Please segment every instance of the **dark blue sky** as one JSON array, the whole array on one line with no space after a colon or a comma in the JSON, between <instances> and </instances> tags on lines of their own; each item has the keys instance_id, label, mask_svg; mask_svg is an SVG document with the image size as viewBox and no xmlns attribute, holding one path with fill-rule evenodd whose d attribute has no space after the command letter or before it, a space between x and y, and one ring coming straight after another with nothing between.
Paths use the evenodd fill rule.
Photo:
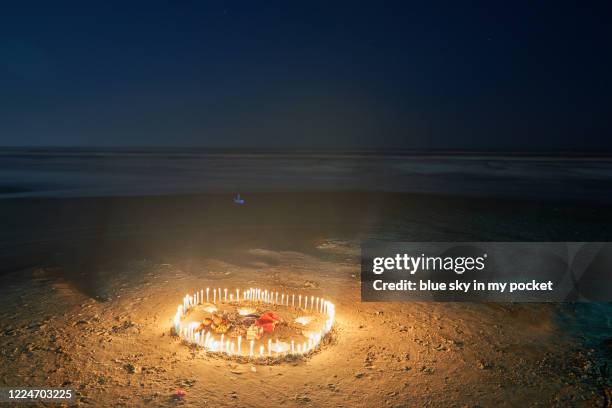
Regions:
<instances>
[{"instance_id":1,"label":"dark blue sky","mask_svg":"<svg viewBox=\"0 0 612 408\"><path fill-rule=\"evenodd\" d=\"M0 17L0 145L76 145L99 146L122 145L179 145L294 148L299 147L458 149L612 149L612 36L610 2L569 4L532 2L528 4L481 2L418 3L398 2L207 2L203 1L127 2L23 2L4 5Z\"/></svg>"}]
</instances>

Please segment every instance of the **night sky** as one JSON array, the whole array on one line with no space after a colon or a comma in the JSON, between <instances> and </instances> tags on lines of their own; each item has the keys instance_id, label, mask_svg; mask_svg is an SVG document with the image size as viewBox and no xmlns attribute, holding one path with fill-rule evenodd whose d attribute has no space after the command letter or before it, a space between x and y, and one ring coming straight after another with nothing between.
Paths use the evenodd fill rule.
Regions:
<instances>
[{"instance_id":1,"label":"night sky","mask_svg":"<svg viewBox=\"0 0 612 408\"><path fill-rule=\"evenodd\" d=\"M4 3L0 16L0 145L75 146L180 146L284 148L408 148L413 149L612 150L612 32L610 2L531 3L409 2L227 2L215 1L115 2L23 2Z\"/></svg>"}]
</instances>

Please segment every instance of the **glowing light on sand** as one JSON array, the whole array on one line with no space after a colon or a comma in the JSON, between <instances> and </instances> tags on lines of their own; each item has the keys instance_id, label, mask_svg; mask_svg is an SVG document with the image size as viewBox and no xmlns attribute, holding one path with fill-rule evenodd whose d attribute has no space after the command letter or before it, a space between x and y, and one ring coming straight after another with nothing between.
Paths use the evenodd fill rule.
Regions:
<instances>
[{"instance_id":1,"label":"glowing light on sand","mask_svg":"<svg viewBox=\"0 0 612 408\"><path fill-rule=\"evenodd\" d=\"M308 354L319 346L323 338L329 333L333 326L335 315L335 308L332 302L319 297L297 294L291 294L291 303L289 299L289 294L260 288L236 289L212 288L212 302L215 306L210 304L210 288L206 288L206 298L204 298L204 289L194 291L192 295L186 295L178 306L173 321L173 332L184 342L198 346L209 352L213 352L252 359L265 358L263 359L278 358L287 355L301 355ZM229 334L222 333L217 335L210 331L202 331L200 321L183 321L191 310L200 309L212 314L216 312L223 313L223 305L229 303L238 307L238 314L244 316L256 313L256 309L247 306L258 304L273 304L283 307L291 307L295 310L307 310L311 313L317 313L321 316L299 316L293 321L304 326L323 318L323 323L320 328L302 332L297 338L282 339L278 338L251 339L248 344L248 352L242 350L242 335L232 339ZM255 355L256 345L259 349L259 354ZM296 296L298 301L296 306Z\"/></svg>"},{"instance_id":2,"label":"glowing light on sand","mask_svg":"<svg viewBox=\"0 0 612 408\"><path fill-rule=\"evenodd\" d=\"M302 325L307 325L313 319L309 316L302 316L295 319L295 322Z\"/></svg>"},{"instance_id":3,"label":"glowing light on sand","mask_svg":"<svg viewBox=\"0 0 612 408\"><path fill-rule=\"evenodd\" d=\"M238 310L239 315L244 316L255 313L255 311L254 309L246 308L242 308Z\"/></svg>"}]
</instances>

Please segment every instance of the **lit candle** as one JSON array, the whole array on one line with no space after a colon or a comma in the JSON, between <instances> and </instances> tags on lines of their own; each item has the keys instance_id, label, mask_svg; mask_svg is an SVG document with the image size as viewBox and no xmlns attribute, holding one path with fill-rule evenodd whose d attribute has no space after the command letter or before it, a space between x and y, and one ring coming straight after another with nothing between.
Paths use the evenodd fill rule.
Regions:
<instances>
[{"instance_id":1,"label":"lit candle","mask_svg":"<svg viewBox=\"0 0 612 408\"><path fill-rule=\"evenodd\" d=\"M268 355L271 356L272 352L272 348L271 339L269 339L268 342Z\"/></svg>"},{"instance_id":2,"label":"lit candle","mask_svg":"<svg viewBox=\"0 0 612 408\"><path fill-rule=\"evenodd\" d=\"M298 344L298 354L301 354L302 353L301 346L302 345Z\"/></svg>"},{"instance_id":3,"label":"lit candle","mask_svg":"<svg viewBox=\"0 0 612 408\"><path fill-rule=\"evenodd\" d=\"M227 302L227 295L228 291L226 287L224 290L225 297L224 295L224 301Z\"/></svg>"},{"instance_id":4,"label":"lit candle","mask_svg":"<svg viewBox=\"0 0 612 408\"><path fill-rule=\"evenodd\" d=\"M254 340L251 340L250 343L249 353L249 357L253 357Z\"/></svg>"},{"instance_id":5,"label":"lit candle","mask_svg":"<svg viewBox=\"0 0 612 408\"><path fill-rule=\"evenodd\" d=\"M242 337L240 336L238 336L238 354L241 354L241 345Z\"/></svg>"},{"instance_id":6,"label":"lit candle","mask_svg":"<svg viewBox=\"0 0 612 408\"><path fill-rule=\"evenodd\" d=\"M319 307L319 297L317 297L316 300L316 308L318 311Z\"/></svg>"},{"instance_id":7,"label":"lit candle","mask_svg":"<svg viewBox=\"0 0 612 408\"><path fill-rule=\"evenodd\" d=\"M294 303L295 299L295 295L293 294L292 294L292 307L295 307L295 301Z\"/></svg>"},{"instance_id":8,"label":"lit candle","mask_svg":"<svg viewBox=\"0 0 612 408\"><path fill-rule=\"evenodd\" d=\"M200 303L203 303L204 296L203 291L203 289L201 289L200 294Z\"/></svg>"},{"instance_id":9,"label":"lit candle","mask_svg":"<svg viewBox=\"0 0 612 408\"><path fill-rule=\"evenodd\" d=\"M223 347L224 343L224 334L221 334L221 340L220 338L221 347Z\"/></svg>"},{"instance_id":10,"label":"lit candle","mask_svg":"<svg viewBox=\"0 0 612 408\"><path fill-rule=\"evenodd\" d=\"M215 289L213 292L213 303L216 304L216 293L217 293Z\"/></svg>"},{"instance_id":11,"label":"lit candle","mask_svg":"<svg viewBox=\"0 0 612 408\"><path fill-rule=\"evenodd\" d=\"M206 301L208 304L209 300L209 289L207 286L206 291Z\"/></svg>"},{"instance_id":12,"label":"lit candle","mask_svg":"<svg viewBox=\"0 0 612 408\"><path fill-rule=\"evenodd\" d=\"M280 349L279 346L279 341L277 337L275 344L275 350L278 355Z\"/></svg>"},{"instance_id":13,"label":"lit candle","mask_svg":"<svg viewBox=\"0 0 612 408\"><path fill-rule=\"evenodd\" d=\"M231 354L234 354L235 352L235 343L233 342L231 342L230 351Z\"/></svg>"},{"instance_id":14,"label":"lit candle","mask_svg":"<svg viewBox=\"0 0 612 408\"><path fill-rule=\"evenodd\" d=\"M275 303L278 304L278 292L276 292L275 295Z\"/></svg>"},{"instance_id":15,"label":"lit candle","mask_svg":"<svg viewBox=\"0 0 612 408\"><path fill-rule=\"evenodd\" d=\"M291 353L294 354L295 354L295 351L294 340L291 340Z\"/></svg>"},{"instance_id":16,"label":"lit candle","mask_svg":"<svg viewBox=\"0 0 612 408\"><path fill-rule=\"evenodd\" d=\"M307 309L308 307L308 296L305 296L305 305L304 309Z\"/></svg>"},{"instance_id":17,"label":"lit candle","mask_svg":"<svg viewBox=\"0 0 612 408\"><path fill-rule=\"evenodd\" d=\"M230 303L233 302L233 294L230 294Z\"/></svg>"},{"instance_id":18,"label":"lit candle","mask_svg":"<svg viewBox=\"0 0 612 408\"><path fill-rule=\"evenodd\" d=\"M240 293L239 289L236 289L236 300L239 301L240 301Z\"/></svg>"},{"instance_id":19,"label":"lit candle","mask_svg":"<svg viewBox=\"0 0 612 408\"><path fill-rule=\"evenodd\" d=\"M263 357L264 353L264 347L262 344L260 347L260 357Z\"/></svg>"},{"instance_id":20,"label":"lit candle","mask_svg":"<svg viewBox=\"0 0 612 408\"><path fill-rule=\"evenodd\" d=\"M313 309L314 305L314 296L311 296L311 309Z\"/></svg>"},{"instance_id":21,"label":"lit candle","mask_svg":"<svg viewBox=\"0 0 612 408\"><path fill-rule=\"evenodd\" d=\"M300 294L299 296L299 300L298 307L301 308L301 300L302 296Z\"/></svg>"},{"instance_id":22,"label":"lit candle","mask_svg":"<svg viewBox=\"0 0 612 408\"><path fill-rule=\"evenodd\" d=\"M282 294L281 297L281 304L284 304L284 294Z\"/></svg>"}]
</instances>

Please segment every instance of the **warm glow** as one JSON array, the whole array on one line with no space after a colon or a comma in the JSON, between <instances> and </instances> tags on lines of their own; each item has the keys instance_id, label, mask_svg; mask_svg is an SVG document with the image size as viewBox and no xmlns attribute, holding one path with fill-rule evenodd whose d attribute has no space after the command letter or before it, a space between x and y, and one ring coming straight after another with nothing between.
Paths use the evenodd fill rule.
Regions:
<instances>
[{"instance_id":1,"label":"warm glow","mask_svg":"<svg viewBox=\"0 0 612 408\"><path fill-rule=\"evenodd\" d=\"M254 309L242 308L243 309L239 309L238 313L242 316L246 316L247 315L252 314L256 311Z\"/></svg>"},{"instance_id":2,"label":"warm glow","mask_svg":"<svg viewBox=\"0 0 612 408\"><path fill-rule=\"evenodd\" d=\"M295 319L295 322L302 325L307 325L312 319L312 317L308 316L302 316Z\"/></svg>"},{"instance_id":3,"label":"warm glow","mask_svg":"<svg viewBox=\"0 0 612 408\"><path fill-rule=\"evenodd\" d=\"M217 352L254 359L261 358L277 358L287 355L300 355L307 354L316 349L322 340L332 328L335 314L335 308L332 302L316 297L291 294L291 302L289 302L289 294L255 288L228 290L219 288L210 295L210 289L195 291L193 295L186 295L178 308L173 320L174 333L187 343L196 345L210 352ZM268 337L243 342L243 336L238 336L236 340L224 333L216 334L201 328L201 323L193 321L183 322L184 318L199 305L204 305L204 296L206 292L206 302L212 297L213 303L217 304L230 303L238 306L242 304L275 305L293 309L294 314L307 311L310 315L297 317L294 321L304 326L308 325L316 319L323 317L323 322L319 328L309 326L310 330L301 334L309 340L304 342L300 335L296 333L296 338L277 338L273 340ZM255 308L242 307L238 309L239 315L244 316L257 313ZM210 313L223 312L223 307L205 306L204 310ZM255 355L258 348L260 355ZM232 296L236 292L236 299Z\"/></svg>"}]
</instances>

